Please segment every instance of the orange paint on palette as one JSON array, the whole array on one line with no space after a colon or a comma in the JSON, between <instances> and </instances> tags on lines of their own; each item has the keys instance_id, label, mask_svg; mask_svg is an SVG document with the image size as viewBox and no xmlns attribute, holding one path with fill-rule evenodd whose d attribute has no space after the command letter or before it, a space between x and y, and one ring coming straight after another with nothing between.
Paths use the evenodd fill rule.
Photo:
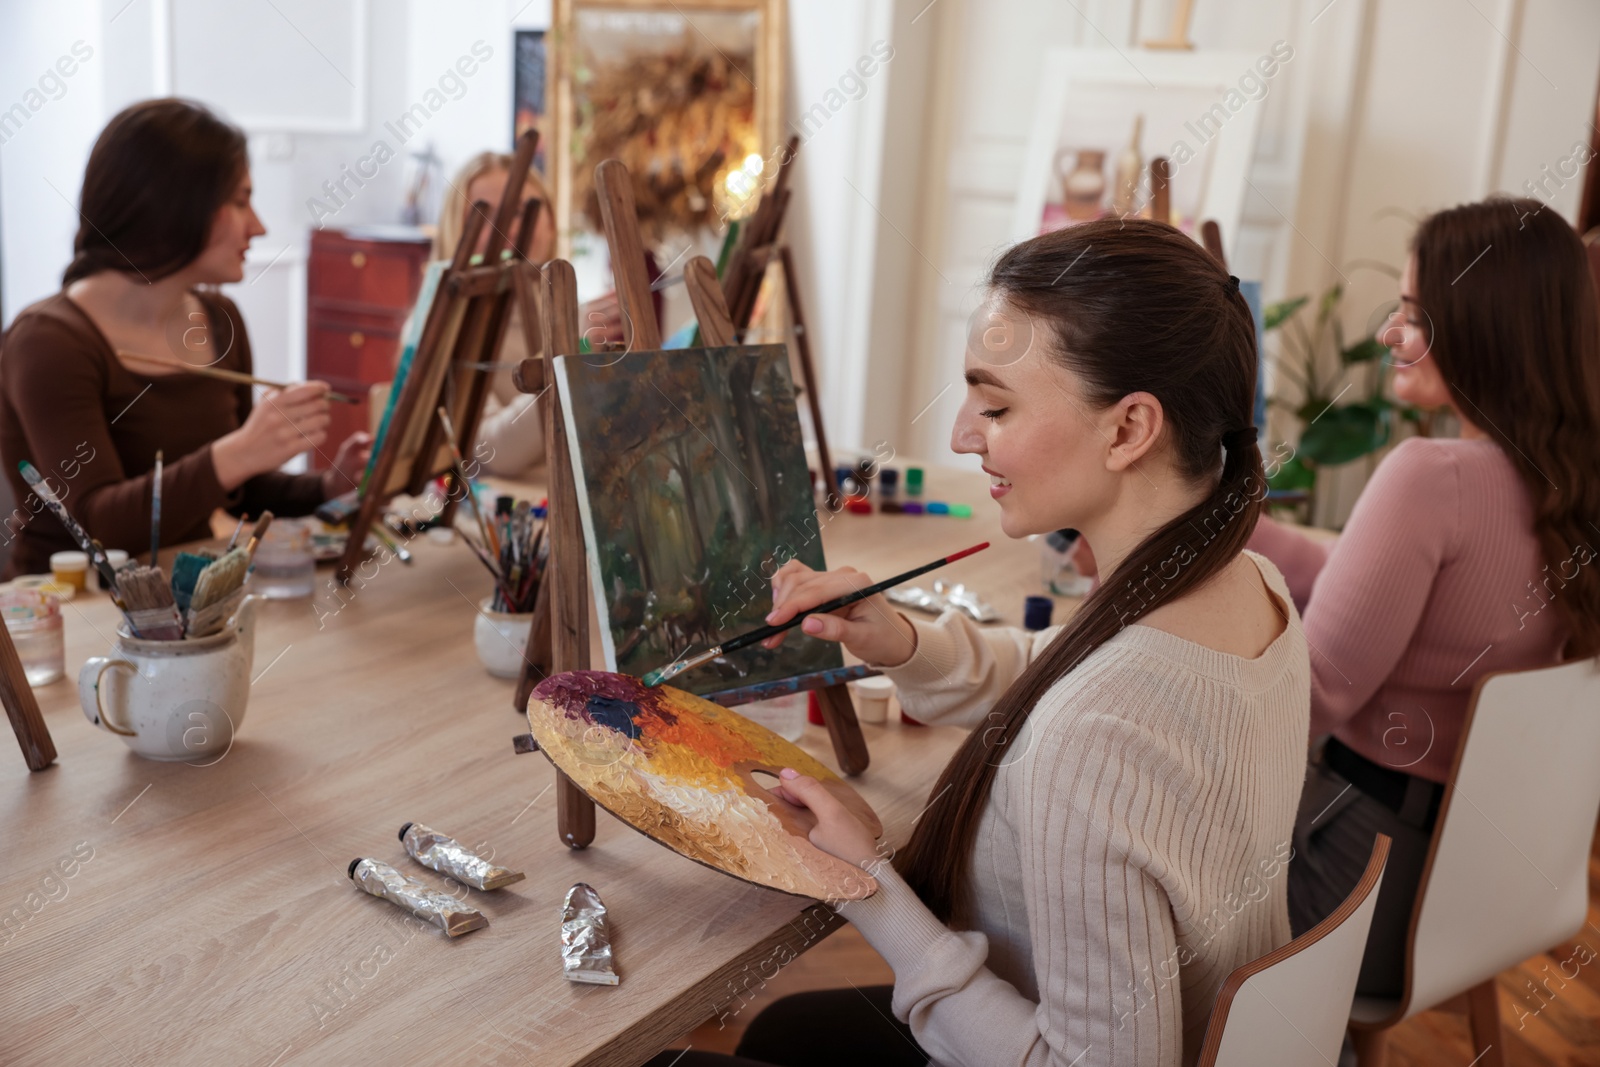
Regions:
<instances>
[{"instance_id":1,"label":"orange paint on palette","mask_svg":"<svg viewBox=\"0 0 1600 1067\"><path fill-rule=\"evenodd\" d=\"M643 708L638 720L644 740L686 747L720 767L731 767L739 761L761 758L760 748L730 720L750 724L741 716L722 716L720 721L695 713L696 709L691 699L704 703L679 690L669 689L663 694L665 709L676 714L661 715L653 708Z\"/></svg>"},{"instance_id":2,"label":"orange paint on palette","mask_svg":"<svg viewBox=\"0 0 1600 1067\"><path fill-rule=\"evenodd\" d=\"M820 899L857 900L875 893L877 883L860 869L819 850L808 839L813 816L765 789L753 772L776 773L787 766L814 777L871 825L877 818L854 790L808 753L745 717L671 686L645 687L637 678L604 672L578 671L552 676L535 688L528 706L529 724L543 754L594 801L636 829L689 858L754 883Z\"/></svg>"}]
</instances>

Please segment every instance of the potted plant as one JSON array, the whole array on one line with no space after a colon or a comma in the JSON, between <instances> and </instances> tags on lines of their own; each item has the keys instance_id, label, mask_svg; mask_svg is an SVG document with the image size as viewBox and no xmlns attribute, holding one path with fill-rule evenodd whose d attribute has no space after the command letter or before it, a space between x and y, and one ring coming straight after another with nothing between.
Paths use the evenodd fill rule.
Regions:
<instances>
[{"instance_id":1,"label":"potted plant","mask_svg":"<svg viewBox=\"0 0 1600 1067\"><path fill-rule=\"evenodd\" d=\"M1385 395L1387 347L1371 334L1347 344L1338 312L1344 288L1337 284L1322 294L1311 325L1302 313L1312 300L1304 295L1269 305L1263 312L1264 332L1278 331L1281 339L1276 371L1293 387L1293 400L1276 394L1267 403L1290 411L1301 425L1300 439L1284 461L1272 464L1268 487L1287 496L1299 490L1314 515L1318 475L1323 468L1340 466L1373 453L1390 443L1398 419L1409 422L1426 432L1422 414L1416 408L1397 404Z\"/></svg>"}]
</instances>

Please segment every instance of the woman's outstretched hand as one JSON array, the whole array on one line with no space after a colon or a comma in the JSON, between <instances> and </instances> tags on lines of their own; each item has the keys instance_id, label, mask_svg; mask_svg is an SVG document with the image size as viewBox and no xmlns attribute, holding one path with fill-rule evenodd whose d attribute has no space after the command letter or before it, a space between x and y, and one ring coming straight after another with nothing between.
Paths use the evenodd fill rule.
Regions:
<instances>
[{"instance_id":1,"label":"woman's outstretched hand","mask_svg":"<svg viewBox=\"0 0 1600 1067\"><path fill-rule=\"evenodd\" d=\"M218 481L225 490L231 490L255 475L273 470L300 453L319 448L325 441L330 420L327 382L313 381L293 385L283 389L268 389L253 406L243 425L212 443L212 459Z\"/></svg>"},{"instance_id":2,"label":"woman's outstretched hand","mask_svg":"<svg viewBox=\"0 0 1600 1067\"><path fill-rule=\"evenodd\" d=\"M813 615L805 619L799 628L808 635L840 643L866 664L883 667L904 665L916 651L916 633L910 623L888 603L883 594L876 594L831 613ZM818 572L792 558L773 574L773 608L765 620L770 625L780 624L807 610L872 584L872 578L850 567ZM763 643L764 647L775 648L785 639L781 633Z\"/></svg>"},{"instance_id":3,"label":"woman's outstretched hand","mask_svg":"<svg viewBox=\"0 0 1600 1067\"><path fill-rule=\"evenodd\" d=\"M769 791L789 803L809 810L818 820L809 833L809 841L821 850L848 862L869 870L880 858L876 832L816 778L800 774L792 768L784 768L780 773L780 783Z\"/></svg>"},{"instance_id":4,"label":"woman's outstretched hand","mask_svg":"<svg viewBox=\"0 0 1600 1067\"><path fill-rule=\"evenodd\" d=\"M360 480L365 471L370 454L373 436L364 430L352 434L342 442L330 466L323 474L324 498L331 499L359 487Z\"/></svg>"}]
</instances>

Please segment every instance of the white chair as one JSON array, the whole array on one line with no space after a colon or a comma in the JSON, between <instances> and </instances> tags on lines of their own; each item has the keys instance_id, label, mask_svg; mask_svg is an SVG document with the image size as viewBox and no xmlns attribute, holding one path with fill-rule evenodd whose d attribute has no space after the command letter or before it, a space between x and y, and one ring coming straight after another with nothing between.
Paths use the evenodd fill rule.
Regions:
<instances>
[{"instance_id":1,"label":"white chair","mask_svg":"<svg viewBox=\"0 0 1600 1067\"><path fill-rule=\"evenodd\" d=\"M1391 839L1379 834L1365 873L1345 901L1318 925L1281 948L1233 971L1218 996L1196 1067L1332 1067L1338 1060Z\"/></svg>"},{"instance_id":2,"label":"white chair","mask_svg":"<svg viewBox=\"0 0 1600 1067\"><path fill-rule=\"evenodd\" d=\"M1412 1016L1465 995L1478 1067L1504 1067L1495 975L1572 937L1585 925L1588 910L1590 848L1600 810L1600 660L1590 658L1550 668L1488 675L1478 681L1437 820L1409 931L1405 991L1399 999L1357 997L1351 1015L1361 1067L1383 1067L1386 1030Z\"/></svg>"}]
</instances>

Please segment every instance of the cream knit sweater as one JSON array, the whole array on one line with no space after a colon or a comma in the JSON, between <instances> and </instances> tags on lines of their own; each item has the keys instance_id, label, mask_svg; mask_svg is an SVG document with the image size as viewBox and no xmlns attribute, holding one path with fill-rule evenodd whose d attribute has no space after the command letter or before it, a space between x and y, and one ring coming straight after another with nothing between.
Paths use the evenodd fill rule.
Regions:
<instances>
[{"instance_id":1,"label":"cream knit sweater","mask_svg":"<svg viewBox=\"0 0 1600 1067\"><path fill-rule=\"evenodd\" d=\"M1289 941L1285 871L1306 759L1309 713L1308 649L1283 578L1265 558L1248 553L1290 615L1288 626L1261 656L1247 661L1140 624L1126 627L1050 690L1029 718L1026 735L996 754L1002 765L980 822L971 871L974 928L956 932L939 921L896 873L882 865L879 893L841 909L895 971L894 1010L937 1064L1176 1067L1196 1059L1215 996L1233 969ZM918 652L908 664L890 671L907 711L921 721L982 729L991 705L1057 631L984 630L949 612L933 624L917 623Z\"/></svg>"}]
</instances>

